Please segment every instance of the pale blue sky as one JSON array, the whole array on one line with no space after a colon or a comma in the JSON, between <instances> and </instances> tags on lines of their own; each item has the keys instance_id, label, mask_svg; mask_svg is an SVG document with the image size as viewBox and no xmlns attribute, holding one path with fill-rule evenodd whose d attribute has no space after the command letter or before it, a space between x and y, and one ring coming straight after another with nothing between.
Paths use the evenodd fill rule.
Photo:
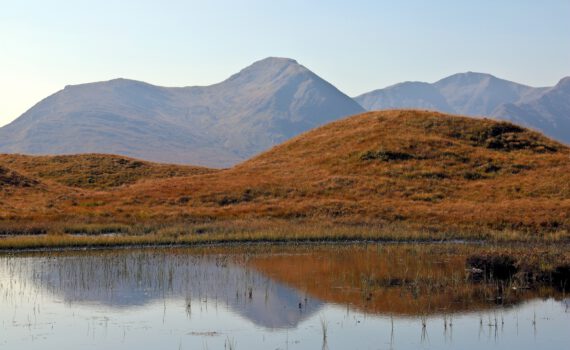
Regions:
<instances>
[{"instance_id":1,"label":"pale blue sky","mask_svg":"<svg viewBox=\"0 0 570 350\"><path fill-rule=\"evenodd\" d=\"M491 73L500 77L535 86L553 85L561 78L570 74L570 0L564 0L401 0L353 0L349 1L329 0L211 0L205 1L181 0L0 0L0 125L8 123L43 98L67 85L123 77L169 86L208 85L220 81L255 61L271 55L294 58L351 96L406 80L434 81L447 75L468 70Z\"/></svg>"}]
</instances>

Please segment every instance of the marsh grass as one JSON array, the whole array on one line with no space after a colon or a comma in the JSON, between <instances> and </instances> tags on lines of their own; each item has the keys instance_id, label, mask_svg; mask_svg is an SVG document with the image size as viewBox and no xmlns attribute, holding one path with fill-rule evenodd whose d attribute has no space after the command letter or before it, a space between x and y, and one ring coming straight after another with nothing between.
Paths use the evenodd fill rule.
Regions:
<instances>
[{"instance_id":1,"label":"marsh grass","mask_svg":"<svg viewBox=\"0 0 570 350\"><path fill-rule=\"evenodd\" d=\"M320 318L320 322L322 334L323 342L326 342L327 338L328 330L328 323L324 315L321 315Z\"/></svg>"},{"instance_id":2,"label":"marsh grass","mask_svg":"<svg viewBox=\"0 0 570 350\"><path fill-rule=\"evenodd\" d=\"M464 231L438 231L414 228L403 225L341 225L329 223L297 222L270 220L238 220L195 224L128 225L124 224L76 224L37 226L18 226L0 227L0 232L6 232L4 237L0 240L0 249L7 250L16 249L63 248L99 247L185 245L235 243L253 243L257 242L297 244L307 242L453 242L457 241L497 243L513 242L536 243L566 243L569 239L568 235L559 232L539 237L519 232L507 231L499 231L475 232L470 230Z\"/></svg>"}]
</instances>

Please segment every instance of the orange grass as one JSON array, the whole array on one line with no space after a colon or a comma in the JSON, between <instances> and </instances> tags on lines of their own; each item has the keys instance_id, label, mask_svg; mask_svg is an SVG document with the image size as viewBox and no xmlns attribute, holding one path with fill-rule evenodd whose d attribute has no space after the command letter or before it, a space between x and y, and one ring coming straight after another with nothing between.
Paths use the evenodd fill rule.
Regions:
<instances>
[{"instance_id":1,"label":"orange grass","mask_svg":"<svg viewBox=\"0 0 570 350\"><path fill-rule=\"evenodd\" d=\"M298 223L320 227L323 223L362 231L372 227L378 238L385 227L403 226L402 232L425 232L436 238L443 232L458 237L487 238L501 235L505 237L566 240L570 229L570 149L535 132L502 122L453 116L423 111L385 111L366 113L329 124L299 136L233 168L220 171L153 164L119 157L90 155L84 156L44 157L0 156L0 165L38 183L27 187L0 183L0 225L24 226L33 223L44 223L48 231L56 232L67 224L146 226L175 230L181 226L228 222L247 227L247 222L289 223L289 228L280 231L285 237ZM322 237L327 237L326 229L316 229ZM128 169L138 163L144 171ZM98 174L91 183L92 174Z\"/></svg>"}]
</instances>

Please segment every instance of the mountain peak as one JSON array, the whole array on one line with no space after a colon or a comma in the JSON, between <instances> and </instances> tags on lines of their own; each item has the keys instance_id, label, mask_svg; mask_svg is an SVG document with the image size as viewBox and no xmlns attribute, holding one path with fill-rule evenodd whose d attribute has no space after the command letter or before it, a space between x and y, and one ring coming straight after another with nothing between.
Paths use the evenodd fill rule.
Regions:
<instances>
[{"instance_id":1,"label":"mountain peak","mask_svg":"<svg viewBox=\"0 0 570 350\"><path fill-rule=\"evenodd\" d=\"M459 73L451 75L436 82L435 85L439 85L451 82L459 82L463 84L478 83L484 80L495 79L499 79L494 76L490 74L477 72L468 71L468 72Z\"/></svg>"},{"instance_id":2,"label":"mountain peak","mask_svg":"<svg viewBox=\"0 0 570 350\"><path fill-rule=\"evenodd\" d=\"M299 63L295 60L290 58L270 56L263 59L257 61L252 64L251 66L263 64L264 65L286 65L293 64L298 65Z\"/></svg>"},{"instance_id":3,"label":"mountain peak","mask_svg":"<svg viewBox=\"0 0 570 350\"><path fill-rule=\"evenodd\" d=\"M558 83L557 82L556 88L561 88L566 89L570 88L570 76L562 78Z\"/></svg>"},{"instance_id":4,"label":"mountain peak","mask_svg":"<svg viewBox=\"0 0 570 350\"><path fill-rule=\"evenodd\" d=\"M78 85L54 94L37 104L8 126L0 128L0 153L62 154L75 153L112 153L159 162L186 163L213 166L228 166L321 124L364 111L356 102L294 60L286 58L269 57L254 63L225 81L209 86L181 88L162 87L122 78L109 81Z\"/></svg>"},{"instance_id":5,"label":"mountain peak","mask_svg":"<svg viewBox=\"0 0 570 350\"><path fill-rule=\"evenodd\" d=\"M88 88L96 86L107 87L121 87L142 86L153 87L154 85L141 81L137 80L122 78L115 78L110 80L93 82L77 84L70 84L65 86L63 90L67 90L77 88Z\"/></svg>"},{"instance_id":6,"label":"mountain peak","mask_svg":"<svg viewBox=\"0 0 570 350\"><path fill-rule=\"evenodd\" d=\"M292 75L300 73L311 73L308 69L301 65L294 59L278 57L267 57L267 58L257 61L230 77L226 82L236 81L234 82L244 83L256 81L256 82L271 81L276 79L284 75Z\"/></svg>"}]
</instances>

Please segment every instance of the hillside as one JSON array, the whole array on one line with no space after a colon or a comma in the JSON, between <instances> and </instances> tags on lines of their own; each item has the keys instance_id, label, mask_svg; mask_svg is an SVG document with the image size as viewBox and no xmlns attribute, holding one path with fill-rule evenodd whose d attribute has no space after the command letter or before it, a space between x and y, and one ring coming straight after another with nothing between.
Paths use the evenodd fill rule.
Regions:
<instances>
[{"instance_id":1,"label":"hillside","mask_svg":"<svg viewBox=\"0 0 570 350\"><path fill-rule=\"evenodd\" d=\"M103 190L134 183L142 180L197 175L215 172L217 170L199 167L151 163L125 157L110 155L96 154L57 156L33 156L1 154L0 159L0 164L28 175L33 179L38 179L42 181L52 181L66 186L78 188ZM27 180L27 183L39 182L36 180Z\"/></svg>"},{"instance_id":2,"label":"hillside","mask_svg":"<svg viewBox=\"0 0 570 350\"><path fill-rule=\"evenodd\" d=\"M59 190L57 195L48 197L49 207L35 207L44 222L56 222L65 216L66 225L78 224L103 225L147 225L162 230L172 226L175 232L199 232L216 228L229 232L252 226L265 231L278 221L293 226L279 229L278 235L285 235L303 224L332 225L347 227L400 227L403 235L412 230L430 233L447 232L453 236L466 232L475 237L489 232L515 232L533 235L551 233L564 235L570 228L570 149L535 132L506 122L460 117L425 111L386 111L367 113L337 121L303 134L228 170L191 172L195 175L168 178L147 179L128 185L94 191L88 188ZM30 211L12 207L8 222L15 223L30 217ZM53 180L66 183L56 175ZM18 169L24 169L20 160Z\"/></svg>"},{"instance_id":3,"label":"hillside","mask_svg":"<svg viewBox=\"0 0 570 350\"><path fill-rule=\"evenodd\" d=\"M39 184L39 182L33 179L26 177L11 169L0 165L0 188L21 188L32 187Z\"/></svg>"},{"instance_id":4,"label":"hillside","mask_svg":"<svg viewBox=\"0 0 570 350\"><path fill-rule=\"evenodd\" d=\"M268 58L255 63L220 83L209 86L171 88L156 86L142 82L124 79L69 86L41 101L9 125L0 128L0 153L45 154L66 154L95 153L116 154L158 162L224 167L233 165L307 130L345 116L362 112L362 107L330 84L294 60L282 58Z\"/></svg>"},{"instance_id":5,"label":"hillside","mask_svg":"<svg viewBox=\"0 0 570 350\"><path fill-rule=\"evenodd\" d=\"M202 218L235 219L247 217L314 220L326 219L347 223L409 223L414 225L439 227L443 224L458 227L534 230L568 228L570 224L570 149L539 134L508 123L451 116L431 112L409 111L387 111L368 113L332 123L297 137L231 169L196 177L149 181L121 188L109 195L101 193L87 197L82 201L102 203L96 210L102 216L116 216L125 219L121 213L152 209L147 215L155 220L177 220L182 215L193 220ZM94 212L79 206L70 210L81 216Z\"/></svg>"}]
</instances>

